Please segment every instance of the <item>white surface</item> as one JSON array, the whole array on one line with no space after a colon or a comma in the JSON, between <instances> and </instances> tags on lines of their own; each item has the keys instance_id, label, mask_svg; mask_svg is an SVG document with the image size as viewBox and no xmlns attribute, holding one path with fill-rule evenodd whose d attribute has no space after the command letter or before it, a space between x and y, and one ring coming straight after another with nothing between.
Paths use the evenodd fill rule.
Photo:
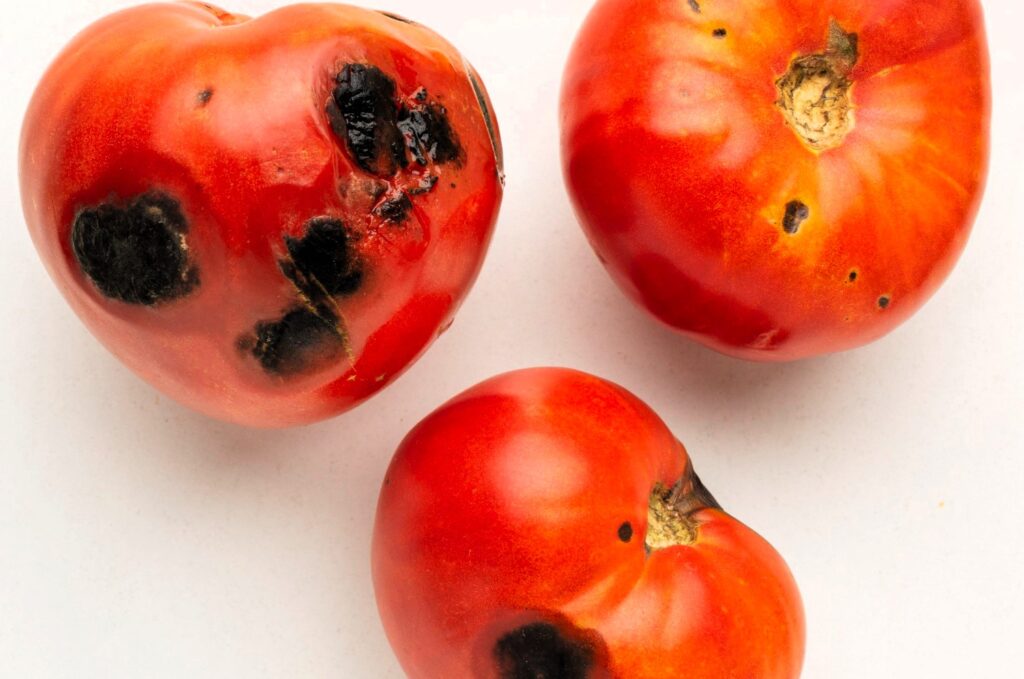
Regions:
<instances>
[{"instance_id":1,"label":"white surface","mask_svg":"<svg viewBox=\"0 0 1024 679\"><path fill-rule=\"evenodd\" d=\"M789 561L802 587L809 619L807 679L1014 677L1024 665L1024 501L1024 160L1024 48L1019 34L1024 8L1017 0L987 1L995 82L994 160L988 195L967 254L941 293L914 319L882 343L845 355L787 366L752 365L717 356L663 330L629 305L604 274L575 223L559 176L556 95L564 56L591 0L520 0L516 2L393 0L387 8L424 21L448 37L475 63L490 88L506 140L509 191L485 271L452 329L402 380L373 401L348 415L304 430L264 433L219 424L178 407L135 378L90 337L48 280L27 236L17 196L16 145L22 111L44 66L76 31L121 2L50 0L8 4L0 29L3 53L0 188L4 245L0 250L0 418L0 677L275 677L401 678L377 620L369 578L368 549L377 490L389 457L408 428L447 398L494 373L535 364L566 364L614 379L649 401L688 445L707 484L733 513L767 536ZM270 0L234 0L231 9L258 14L276 4Z\"/></svg>"}]
</instances>

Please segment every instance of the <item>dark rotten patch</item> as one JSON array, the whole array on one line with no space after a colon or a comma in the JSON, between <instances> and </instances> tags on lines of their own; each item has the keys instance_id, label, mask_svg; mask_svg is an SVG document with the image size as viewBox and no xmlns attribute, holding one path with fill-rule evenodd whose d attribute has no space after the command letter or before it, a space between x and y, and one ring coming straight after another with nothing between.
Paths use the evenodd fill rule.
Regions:
<instances>
[{"instance_id":1,"label":"dark rotten patch","mask_svg":"<svg viewBox=\"0 0 1024 679\"><path fill-rule=\"evenodd\" d=\"M566 638L556 626L548 623L534 623L514 630L499 639L493 649L500 679L586 679L595 662L596 651L588 644Z\"/></svg>"},{"instance_id":2,"label":"dark rotten patch","mask_svg":"<svg viewBox=\"0 0 1024 679\"><path fill-rule=\"evenodd\" d=\"M417 90L417 105L410 108L399 99L395 81L377 67L364 64L348 64L337 74L335 87L327 106L327 113L332 129L338 137L345 140L350 153L359 167L378 176L391 176L409 165L410 158L421 165L429 163L462 163L464 152L451 125L445 108L436 102L428 102L426 89Z\"/></svg>"},{"instance_id":3,"label":"dark rotten patch","mask_svg":"<svg viewBox=\"0 0 1024 679\"><path fill-rule=\"evenodd\" d=\"M401 192L395 196L386 200L374 209L374 213L386 221L393 224L398 224L403 222L408 218L408 214L413 206L409 197L405 192Z\"/></svg>"},{"instance_id":4,"label":"dark rotten patch","mask_svg":"<svg viewBox=\"0 0 1024 679\"><path fill-rule=\"evenodd\" d=\"M796 234L799 230L803 222L807 220L811 214L808 206L799 200L795 200L787 203L783 223L783 228L786 233L792 235Z\"/></svg>"},{"instance_id":5,"label":"dark rotten patch","mask_svg":"<svg viewBox=\"0 0 1024 679\"><path fill-rule=\"evenodd\" d=\"M315 302L320 302L325 294L331 296L350 294L358 290L363 278L362 267L351 245L348 233L340 220L327 217L319 217L307 223L305 235L300 239L288 237L284 238L289 257L280 262L281 269L305 297Z\"/></svg>"},{"instance_id":6,"label":"dark rotten patch","mask_svg":"<svg viewBox=\"0 0 1024 679\"><path fill-rule=\"evenodd\" d=\"M278 320L262 321L255 326L254 333L240 342L240 347L250 352L268 373L283 376L303 373L321 364L338 358L344 352L346 336L333 297L354 294L363 283L363 270L344 225L339 219L320 217L310 221L302 238L284 237L288 256L279 261L280 269L296 288L301 303L292 307Z\"/></svg>"},{"instance_id":7,"label":"dark rotten patch","mask_svg":"<svg viewBox=\"0 0 1024 679\"><path fill-rule=\"evenodd\" d=\"M336 135L346 140L349 150L357 164L365 171L380 175L394 174L399 166L406 165L402 132L398 128L398 107L395 100L396 88L394 81L376 67L360 64L349 64L344 67L336 78L336 86L327 107L328 118Z\"/></svg>"},{"instance_id":8,"label":"dark rotten patch","mask_svg":"<svg viewBox=\"0 0 1024 679\"><path fill-rule=\"evenodd\" d=\"M109 298L130 304L153 306L185 297L199 285L198 269L191 263L186 237L188 225L178 202L165 193L151 192L138 197L126 206L108 203L80 210L73 223L70 236L73 253L82 270L102 294Z\"/></svg>"},{"instance_id":9,"label":"dark rotten patch","mask_svg":"<svg viewBox=\"0 0 1024 679\"><path fill-rule=\"evenodd\" d=\"M305 372L322 362L338 357L344 349L344 341L335 319L332 323L321 310L314 312L304 307L295 307L277 321L258 323L255 329L255 337L251 345L252 354L269 374L290 375Z\"/></svg>"}]
</instances>

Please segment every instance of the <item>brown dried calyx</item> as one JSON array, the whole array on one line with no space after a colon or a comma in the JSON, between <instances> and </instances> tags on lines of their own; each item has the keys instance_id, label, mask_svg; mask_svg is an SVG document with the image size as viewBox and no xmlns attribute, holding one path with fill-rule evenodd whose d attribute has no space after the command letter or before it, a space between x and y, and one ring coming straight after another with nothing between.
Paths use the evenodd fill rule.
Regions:
<instances>
[{"instance_id":1,"label":"brown dried calyx","mask_svg":"<svg viewBox=\"0 0 1024 679\"><path fill-rule=\"evenodd\" d=\"M806 146L817 152L827 151L840 145L854 125L853 106L850 95L852 84L849 76L859 58L857 33L848 33L833 19L829 27L828 46L824 53L801 56L793 60L787 73L775 82L780 96L776 103L781 110L787 123Z\"/></svg>"},{"instance_id":2,"label":"brown dried calyx","mask_svg":"<svg viewBox=\"0 0 1024 679\"><path fill-rule=\"evenodd\" d=\"M720 509L722 508L703 484L693 469L692 464L688 462L686 470L674 487L668 488L660 483L656 484L650 496L648 512L647 532L645 538L645 546L648 553L676 546L692 545L697 541L699 525L695 515L701 510L709 508Z\"/></svg>"}]
</instances>

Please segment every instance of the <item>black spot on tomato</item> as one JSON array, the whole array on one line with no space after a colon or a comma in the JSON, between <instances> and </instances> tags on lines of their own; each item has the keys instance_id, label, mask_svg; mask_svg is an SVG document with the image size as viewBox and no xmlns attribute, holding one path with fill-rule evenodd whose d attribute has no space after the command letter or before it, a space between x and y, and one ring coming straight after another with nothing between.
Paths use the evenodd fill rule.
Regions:
<instances>
[{"instance_id":1,"label":"black spot on tomato","mask_svg":"<svg viewBox=\"0 0 1024 679\"><path fill-rule=\"evenodd\" d=\"M336 84L327 108L328 117L335 134L346 140L349 150L357 164L365 171L380 175L393 174L399 166L405 166L404 140L401 131L397 128L399 110L396 101L396 86L394 81L377 67L363 64L347 64L336 77Z\"/></svg>"},{"instance_id":2,"label":"black spot on tomato","mask_svg":"<svg viewBox=\"0 0 1024 679\"><path fill-rule=\"evenodd\" d=\"M461 162L462 150L448 119L447 112L443 106L434 103L423 105L411 110L403 111L402 116L398 123L399 129L404 133L409 150L416 161L421 165L426 165L428 157L431 161L441 164L452 162Z\"/></svg>"},{"instance_id":3,"label":"black spot on tomato","mask_svg":"<svg viewBox=\"0 0 1024 679\"><path fill-rule=\"evenodd\" d=\"M727 35L727 30L724 28L715 28L712 33L713 37L721 39L725 38Z\"/></svg>"},{"instance_id":4,"label":"black spot on tomato","mask_svg":"<svg viewBox=\"0 0 1024 679\"><path fill-rule=\"evenodd\" d=\"M279 263L284 273L307 298L318 303L324 295L331 296L352 294L358 290L363 280L363 271L360 261L353 248L350 237L342 221L331 217L319 217L308 221L304 235L300 240L286 236L284 240L289 257Z\"/></svg>"},{"instance_id":5,"label":"black spot on tomato","mask_svg":"<svg viewBox=\"0 0 1024 679\"><path fill-rule=\"evenodd\" d=\"M854 270L851 270L848 276L848 279L850 283L856 282L859 276L858 271Z\"/></svg>"},{"instance_id":6,"label":"black spot on tomato","mask_svg":"<svg viewBox=\"0 0 1024 679\"><path fill-rule=\"evenodd\" d=\"M325 310L313 311L305 307L294 307L278 320L263 322L256 325L254 337L249 346L253 355L268 373L284 376L305 372L322 362L339 356L344 348L344 340L336 322L324 317Z\"/></svg>"},{"instance_id":7,"label":"black spot on tomato","mask_svg":"<svg viewBox=\"0 0 1024 679\"><path fill-rule=\"evenodd\" d=\"M786 233L792 235L796 234L799 230L803 222L809 218L810 214L810 210L808 206L799 200L794 200L787 203L783 223L783 228Z\"/></svg>"},{"instance_id":8,"label":"black spot on tomato","mask_svg":"<svg viewBox=\"0 0 1024 679\"><path fill-rule=\"evenodd\" d=\"M280 319L256 323L253 333L241 339L238 347L251 353L268 373L284 376L305 372L339 357L345 349L346 336L333 297L356 293L363 281L363 269L343 222L332 217L319 217L309 221L301 238L284 237L287 256L278 261L281 270L298 292L298 303L284 313Z\"/></svg>"},{"instance_id":9,"label":"black spot on tomato","mask_svg":"<svg viewBox=\"0 0 1024 679\"><path fill-rule=\"evenodd\" d=\"M206 106L213 97L214 92L212 88L206 88L197 94L196 98L198 107L202 108Z\"/></svg>"},{"instance_id":10,"label":"black spot on tomato","mask_svg":"<svg viewBox=\"0 0 1024 679\"><path fill-rule=\"evenodd\" d=\"M344 140L357 165L366 171L379 176L390 176L409 165L411 156L418 164L462 162L464 153L444 107L436 102L428 102L426 88L420 88L415 95L418 104L410 108L399 98L396 82L377 67L364 64L348 64L337 75L336 84L326 108L328 119L335 134Z\"/></svg>"},{"instance_id":11,"label":"black spot on tomato","mask_svg":"<svg viewBox=\"0 0 1024 679\"><path fill-rule=\"evenodd\" d=\"M81 269L101 293L108 298L135 305L153 306L185 297L199 285L198 271L191 261L186 238L188 225L178 202L165 193L151 192L140 196L127 205L107 203L83 209L77 215L72 226L70 236L72 251Z\"/></svg>"},{"instance_id":12,"label":"black spot on tomato","mask_svg":"<svg viewBox=\"0 0 1024 679\"><path fill-rule=\"evenodd\" d=\"M513 630L498 640L494 648L494 655L500 679L585 679L595 663L596 655L595 649L589 643L568 638L554 625L544 622L527 625Z\"/></svg>"},{"instance_id":13,"label":"black spot on tomato","mask_svg":"<svg viewBox=\"0 0 1024 679\"><path fill-rule=\"evenodd\" d=\"M701 8L698 0L688 0L688 4L692 11L699 14L701 12Z\"/></svg>"},{"instance_id":14,"label":"black spot on tomato","mask_svg":"<svg viewBox=\"0 0 1024 679\"><path fill-rule=\"evenodd\" d=\"M373 210L375 214L390 223L396 224L404 222L408 217L409 212L413 206L409 197L404 191L382 203Z\"/></svg>"},{"instance_id":15,"label":"black spot on tomato","mask_svg":"<svg viewBox=\"0 0 1024 679\"><path fill-rule=\"evenodd\" d=\"M878 306L882 309L888 308L891 302L891 298L888 296L881 296L878 301Z\"/></svg>"},{"instance_id":16,"label":"black spot on tomato","mask_svg":"<svg viewBox=\"0 0 1024 679\"><path fill-rule=\"evenodd\" d=\"M631 523L627 521L620 526L617 533L620 540L625 543L629 543L632 539L634 532Z\"/></svg>"}]
</instances>

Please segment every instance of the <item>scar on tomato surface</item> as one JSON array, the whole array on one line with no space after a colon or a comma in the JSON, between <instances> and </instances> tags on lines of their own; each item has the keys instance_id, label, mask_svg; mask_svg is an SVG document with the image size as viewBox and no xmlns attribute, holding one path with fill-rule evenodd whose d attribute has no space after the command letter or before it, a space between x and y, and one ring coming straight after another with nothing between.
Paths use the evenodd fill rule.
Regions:
<instances>
[{"instance_id":1,"label":"scar on tomato surface","mask_svg":"<svg viewBox=\"0 0 1024 679\"><path fill-rule=\"evenodd\" d=\"M696 13L701 13L701 8L698 0L688 0L688 4L692 11Z\"/></svg>"},{"instance_id":2,"label":"scar on tomato surface","mask_svg":"<svg viewBox=\"0 0 1024 679\"><path fill-rule=\"evenodd\" d=\"M783 223L783 229L787 234L794 235L798 232L801 226L810 216L810 210L808 206L799 200L795 200L787 203Z\"/></svg>"},{"instance_id":3,"label":"scar on tomato surface","mask_svg":"<svg viewBox=\"0 0 1024 679\"><path fill-rule=\"evenodd\" d=\"M587 679L597 667L601 654L594 639L587 639L597 635L573 628L567 632L550 622L537 622L514 629L497 640L493 653L500 679L534 679L543 678L574 679Z\"/></svg>"},{"instance_id":4,"label":"scar on tomato surface","mask_svg":"<svg viewBox=\"0 0 1024 679\"><path fill-rule=\"evenodd\" d=\"M355 162L364 171L384 177L394 175L414 161L424 167L430 162L441 164L463 162L465 153L451 124L445 108L437 102L426 101L426 91L411 108L399 98L395 81L376 66L364 64L347 64L336 76L336 83L326 107L328 120L336 136L345 141L347 149Z\"/></svg>"},{"instance_id":5,"label":"scar on tomato surface","mask_svg":"<svg viewBox=\"0 0 1024 679\"><path fill-rule=\"evenodd\" d=\"M201 108L205 107L213 97L214 92L212 88L207 88L198 93L196 98L198 107Z\"/></svg>"},{"instance_id":6,"label":"scar on tomato surface","mask_svg":"<svg viewBox=\"0 0 1024 679\"><path fill-rule=\"evenodd\" d=\"M133 305L154 306L174 301L190 294L200 283L198 268L193 263L187 241L188 223L177 200L164 192L152 191L139 196L127 204L109 202L79 210L70 231L71 249L82 271L102 294L108 298Z\"/></svg>"},{"instance_id":7,"label":"scar on tomato surface","mask_svg":"<svg viewBox=\"0 0 1024 679\"><path fill-rule=\"evenodd\" d=\"M268 373L280 376L299 374L340 357L344 352L347 340L334 298L353 294L360 289L364 278L364 269L352 246L351 239L342 221L331 217L318 217L308 222L303 238L284 237L287 256L278 261L281 271L297 290L298 302L286 311L279 320L258 322L252 334L238 342L241 348L250 352Z\"/></svg>"}]
</instances>

